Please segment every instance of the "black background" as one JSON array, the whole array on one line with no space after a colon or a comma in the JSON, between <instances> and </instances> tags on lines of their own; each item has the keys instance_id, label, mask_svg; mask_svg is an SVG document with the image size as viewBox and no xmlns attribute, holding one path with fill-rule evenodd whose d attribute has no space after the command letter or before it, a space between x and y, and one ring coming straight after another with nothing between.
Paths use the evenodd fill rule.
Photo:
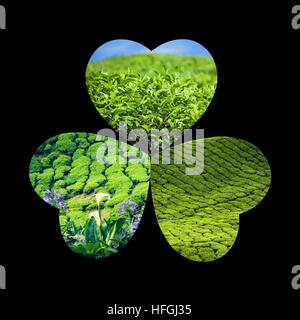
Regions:
<instances>
[{"instance_id":1,"label":"black background","mask_svg":"<svg viewBox=\"0 0 300 320\"><path fill-rule=\"evenodd\" d=\"M0 97L2 130L1 157L3 162L1 182L6 195L2 197L1 224L0 263L7 268L7 290L0 293L7 296L37 299L52 294L54 308L71 297L74 309L97 308L101 319L107 306L115 303L136 305L163 304L192 304L194 318L206 311L213 315L226 313L233 314L241 304L248 313L265 313L282 308L288 312L294 309L293 301L300 293L291 288L292 266L300 264L299 241L299 211L296 204L299 190L293 183L299 178L298 136L299 81L299 48L300 32L291 29L291 4L258 3L238 4L199 3L197 7L192 3L171 4L163 9L162 4L144 3L128 6L115 3L112 9L100 2L79 4L69 3L14 4L2 2L7 11L7 30L0 30ZM205 46L214 57L218 72L218 88L210 106L195 128L204 128L206 137L222 135L245 139L259 147L270 162L272 173L272 185L265 199L255 208L241 216L238 238L229 253L217 261L206 263L197 263L184 259L171 249L161 233L155 218L150 195L140 228L128 245L116 255L102 260L83 259L68 249L59 232L57 210L50 207L37 196L31 186L28 177L29 162L37 147L50 137L65 132L95 132L108 125L101 118L89 98L85 85L85 69L91 55L102 44L113 39L128 39L136 41L152 49L165 42L176 39L191 39Z\"/></svg>"}]
</instances>

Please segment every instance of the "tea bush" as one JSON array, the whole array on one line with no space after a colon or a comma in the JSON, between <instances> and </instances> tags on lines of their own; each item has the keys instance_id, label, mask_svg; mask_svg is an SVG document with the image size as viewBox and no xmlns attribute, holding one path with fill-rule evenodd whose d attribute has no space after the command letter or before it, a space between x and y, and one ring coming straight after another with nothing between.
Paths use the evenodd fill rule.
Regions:
<instances>
[{"instance_id":1,"label":"tea bush","mask_svg":"<svg viewBox=\"0 0 300 320\"><path fill-rule=\"evenodd\" d=\"M77 182L66 187L67 191L70 192L70 195L73 196L80 194L81 194L83 189L85 185L85 181L86 180L82 179L78 181Z\"/></svg>"},{"instance_id":2,"label":"tea bush","mask_svg":"<svg viewBox=\"0 0 300 320\"><path fill-rule=\"evenodd\" d=\"M85 182L88 178L89 173L89 169L88 166L77 166L73 168L72 168L67 177L66 176L66 181L68 185L75 183L81 180L83 182Z\"/></svg>"},{"instance_id":3,"label":"tea bush","mask_svg":"<svg viewBox=\"0 0 300 320\"><path fill-rule=\"evenodd\" d=\"M67 172L69 172L71 169L71 167L66 165L63 165L56 168L55 173L54 180L63 179Z\"/></svg>"},{"instance_id":4,"label":"tea bush","mask_svg":"<svg viewBox=\"0 0 300 320\"><path fill-rule=\"evenodd\" d=\"M47 157L50 161L52 164L53 162L53 161L59 157L60 153L58 151L54 151L50 153Z\"/></svg>"},{"instance_id":5,"label":"tea bush","mask_svg":"<svg viewBox=\"0 0 300 320\"><path fill-rule=\"evenodd\" d=\"M76 159L72 162L72 166L73 168L78 167L82 167L89 166L91 161L89 157L86 156L82 156Z\"/></svg>"},{"instance_id":6,"label":"tea bush","mask_svg":"<svg viewBox=\"0 0 300 320\"><path fill-rule=\"evenodd\" d=\"M38 184L46 186L48 186L48 190L49 189L53 179L54 172L53 168L47 168L49 169L45 169L39 176L39 179Z\"/></svg>"},{"instance_id":7,"label":"tea bush","mask_svg":"<svg viewBox=\"0 0 300 320\"><path fill-rule=\"evenodd\" d=\"M66 186L66 184L65 180L61 179L63 180L59 180L55 181L54 186L53 184L53 189L58 190L56 189L62 188Z\"/></svg>"},{"instance_id":8,"label":"tea bush","mask_svg":"<svg viewBox=\"0 0 300 320\"><path fill-rule=\"evenodd\" d=\"M106 183L106 187L107 187L109 192L112 193L118 192L122 191L127 193L128 194L133 184L129 177L124 174L120 172L118 173L113 173L107 176L108 182Z\"/></svg>"},{"instance_id":9,"label":"tea bush","mask_svg":"<svg viewBox=\"0 0 300 320\"><path fill-rule=\"evenodd\" d=\"M93 159L97 158L96 157L96 154L99 148L106 150L107 150L106 144L103 144L103 142L97 142L95 143L94 143L88 148L87 155L88 156Z\"/></svg>"},{"instance_id":10,"label":"tea bush","mask_svg":"<svg viewBox=\"0 0 300 320\"><path fill-rule=\"evenodd\" d=\"M90 175L90 176L86 183L83 191L88 194L92 192L100 186L103 185L106 180L106 178L104 175L100 174L96 175Z\"/></svg>"},{"instance_id":11,"label":"tea bush","mask_svg":"<svg viewBox=\"0 0 300 320\"><path fill-rule=\"evenodd\" d=\"M115 174L113 173L119 174L123 174L124 172L125 167L126 169L126 165L117 163L116 164L112 164L111 166L106 169L105 173L107 176L110 175Z\"/></svg>"},{"instance_id":12,"label":"tea bush","mask_svg":"<svg viewBox=\"0 0 300 320\"><path fill-rule=\"evenodd\" d=\"M30 173L39 172L43 169L43 166L41 162L38 157L34 156L34 158L33 156L30 163L30 167L29 169Z\"/></svg>"},{"instance_id":13,"label":"tea bush","mask_svg":"<svg viewBox=\"0 0 300 320\"><path fill-rule=\"evenodd\" d=\"M44 151L47 152L51 150L52 148L51 144L47 143L49 144L46 144L45 148L44 146Z\"/></svg>"},{"instance_id":14,"label":"tea bush","mask_svg":"<svg viewBox=\"0 0 300 320\"><path fill-rule=\"evenodd\" d=\"M56 143L56 147L58 151L63 152L64 152L69 155L73 153L77 147L75 142L73 142L73 136L68 134L62 134L64 135L60 135Z\"/></svg>"},{"instance_id":15,"label":"tea bush","mask_svg":"<svg viewBox=\"0 0 300 320\"><path fill-rule=\"evenodd\" d=\"M91 163L90 170L91 176L95 176L100 175L103 173L104 173L105 169L105 165L99 163L95 161Z\"/></svg>"},{"instance_id":16,"label":"tea bush","mask_svg":"<svg viewBox=\"0 0 300 320\"><path fill-rule=\"evenodd\" d=\"M33 187L37 186L36 185L36 183L38 180L39 173L35 172L34 173L30 173L29 175L30 179L30 181Z\"/></svg>"},{"instance_id":17,"label":"tea bush","mask_svg":"<svg viewBox=\"0 0 300 320\"><path fill-rule=\"evenodd\" d=\"M132 181L136 183L137 182L145 182L149 180L149 176L145 167L142 166L142 164L134 164L126 168L126 172Z\"/></svg>"},{"instance_id":18,"label":"tea bush","mask_svg":"<svg viewBox=\"0 0 300 320\"><path fill-rule=\"evenodd\" d=\"M130 200L134 201L135 202L139 205L142 206L145 202L147 200L148 188L148 183L143 182L138 184L137 184L132 191L130 198Z\"/></svg>"},{"instance_id":19,"label":"tea bush","mask_svg":"<svg viewBox=\"0 0 300 320\"><path fill-rule=\"evenodd\" d=\"M55 168L55 169L62 166L69 166L71 161L71 157L67 155L60 155L57 159L53 161L53 168Z\"/></svg>"},{"instance_id":20,"label":"tea bush","mask_svg":"<svg viewBox=\"0 0 300 320\"><path fill-rule=\"evenodd\" d=\"M49 168L51 165L51 161L47 156L43 158L41 158L41 163L44 169L45 168Z\"/></svg>"},{"instance_id":21,"label":"tea bush","mask_svg":"<svg viewBox=\"0 0 300 320\"><path fill-rule=\"evenodd\" d=\"M72 159L73 161L79 158L84 155L85 155L85 151L84 149L80 149L80 148L76 150L73 154Z\"/></svg>"},{"instance_id":22,"label":"tea bush","mask_svg":"<svg viewBox=\"0 0 300 320\"><path fill-rule=\"evenodd\" d=\"M91 143L95 143L95 141L96 135L94 134L88 133L87 136L87 140Z\"/></svg>"},{"instance_id":23,"label":"tea bush","mask_svg":"<svg viewBox=\"0 0 300 320\"><path fill-rule=\"evenodd\" d=\"M88 141L84 138L78 138L75 140L79 148L85 149L85 148L89 147L89 145Z\"/></svg>"},{"instance_id":24,"label":"tea bush","mask_svg":"<svg viewBox=\"0 0 300 320\"><path fill-rule=\"evenodd\" d=\"M115 57L99 62L89 63L86 72L86 83L91 99L98 111L114 129L119 130L119 120L125 120L130 130L142 127L148 132L153 128L167 128L171 129L176 128L182 129L189 128L203 115L213 97L216 88L217 78L216 65L211 57L166 55L160 54L140 54L142 55Z\"/></svg>"}]
</instances>

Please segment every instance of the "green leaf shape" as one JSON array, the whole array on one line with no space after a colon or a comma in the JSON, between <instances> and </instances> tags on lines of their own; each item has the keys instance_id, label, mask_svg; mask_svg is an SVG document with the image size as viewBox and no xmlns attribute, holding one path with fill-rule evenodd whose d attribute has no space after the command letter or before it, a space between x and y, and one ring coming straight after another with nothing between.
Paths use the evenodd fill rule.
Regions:
<instances>
[{"instance_id":1,"label":"green leaf shape","mask_svg":"<svg viewBox=\"0 0 300 320\"><path fill-rule=\"evenodd\" d=\"M169 54L140 54L132 56L113 57L100 62L92 62L88 64L86 75L86 83L91 100L100 114L115 130L119 130L119 121L126 121L129 130L137 128L143 128L149 133L152 128L160 129L165 128L172 129L177 128L181 130L189 128L199 120L208 107L215 93L217 82L217 73L216 66L212 57L184 56Z\"/></svg>"},{"instance_id":2,"label":"green leaf shape","mask_svg":"<svg viewBox=\"0 0 300 320\"><path fill-rule=\"evenodd\" d=\"M154 207L158 222L162 232L170 245L174 250L184 257L194 261L206 262L215 260L223 256L230 250L236 239L239 227L239 215L255 207L265 196L271 184L271 172L268 162L260 150L247 141L230 137L214 137L201 140L196 140L184 143L183 146L192 146L194 153L197 146L204 142L204 169L201 175L186 175L187 166L184 161L180 164L175 164L173 159L170 165L162 164L151 164L151 188ZM171 147L171 159L177 158L180 154Z\"/></svg>"},{"instance_id":3,"label":"green leaf shape","mask_svg":"<svg viewBox=\"0 0 300 320\"><path fill-rule=\"evenodd\" d=\"M121 144L122 153L119 153L119 141L106 137L102 137L104 141L98 141L96 134L79 132L77 133L66 133L50 138L41 145L33 156L29 168L29 179L36 193L42 198L45 191L50 190L57 190L63 194L63 199L67 206L67 213L60 212L59 221L62 233L70 218L77 230L82 226L86 226L85 230L90 230L85 234L86 242L76 246L76 251L73 243L67 243L72 250L79 253L81 249L90 252L89 256L102 257L103 245L98 247L96 243L95 228L94 218L89 219L89 214L98 210L95 195L97 193L109 193L112 199L104 199L100 208L103 219L110 219L112 225L119 220L118 210L121 203L130 200L138 203L142 215L147 198L150 176L150 161L147 154L142 153L141 162L137 165L135 159L131 159L133 154L140 154L137 149L124 143ZM99 163L96 157L102 154L107 159L112 158L109 152L113 145L116 150L116 160L120 159L122 164ZM109 237L108 242L117 248L106 247L105 257L114 253L121 248ZM47 168L43 167L42 163L47 163ZM114 230L117 235L121 230ZM126 152L128 157L126 163Z\"/></svg>"},{"instance_id":4,"label":"green leaf shape","mask_svg":"<svg viewBox=\"0 0 300 320\"><path fill-rule=\"evenodd\" d=\"M103 250L103 246L100 244L99 243L93 244L89 242L87 243L78 245L77 247L73 249L74 252L80 254L84 255L85 256L93 258L102 248Z\"/></svg>"},{"instance_id":5,"label":"green leaf shape","mask_svg":"<svg viewBox=\"0 0 300 320\"><path fill-rule=\"evenodd\" d=\"M100 238L100 233L99 228L96 223L96 221L94 217L90 217L92 218L88 221L85 234L86 242L94 245L98 243Z\"/></svg>"}]
</instances>

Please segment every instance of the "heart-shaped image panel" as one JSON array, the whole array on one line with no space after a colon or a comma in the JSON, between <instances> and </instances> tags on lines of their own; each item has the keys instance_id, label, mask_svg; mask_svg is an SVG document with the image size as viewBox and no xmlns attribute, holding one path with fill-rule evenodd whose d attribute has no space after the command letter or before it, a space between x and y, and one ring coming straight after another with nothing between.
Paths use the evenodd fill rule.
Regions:
<instances>
[{"instance_id":1,"label":"heart-shaped image panel","mask_svg":"<svg viewBox=\"0 0 300 320\"><path fill-rule=\"evenodd\" d=\"M193 150L193 154L204 145L204 169L201 175L187 175L187 164L178 164L174 161L170 164L151 164L151 189L155 212L161 230L171 247L181 255L191 260L205 262L216 260L226 254L234 243L238 233L239 225L239 215L253 208L265 197L271 182L271 174L269 165L262 152L249 142L239 139L228 137L213 137L184 143L182 150L171 148L171 159L177 159L181 157L184 149L189 148Z\"/></svg>"},{"instance_id":2,"label":"heart-shaped image panel","mask_svg":"<svg viewBox=\"0 0 300 320\"><path fill-rule=\"evenodd\" d=\"M160 129L164 128L181 130L191 128L203 115L210 103L215 93L217 81L217 72L215 63L209 52L199 43L189 40L176 40L168 42L151 51L140 44L130 40L114 40L104 44L97 49L91 58L86 70L86 83L91 100L100 114L114 130L119 131L119 121L126 121L129 130L137 128L143 128L149 133L152 128Z\"/></svg>"},{"instance_id":3,"label":"heart-shaped image panel","mask_svg":"<svg viewBox=\"0 0 300 320\"><path fill-rule=\"evenodd\" d=\"M75 252L87 257L102 258L117 252L127 244L135 232L140 222L147 198L150 175L150 163L148 155L135 148L124 143L120 143L115 139L94 134L82 132L78 133L64 133L49 139L38 148L30 163L29 175L32 186L39 196L49 204L59 209L59 223L63 238L69 247Z\"/></svg>"}]
</instances>

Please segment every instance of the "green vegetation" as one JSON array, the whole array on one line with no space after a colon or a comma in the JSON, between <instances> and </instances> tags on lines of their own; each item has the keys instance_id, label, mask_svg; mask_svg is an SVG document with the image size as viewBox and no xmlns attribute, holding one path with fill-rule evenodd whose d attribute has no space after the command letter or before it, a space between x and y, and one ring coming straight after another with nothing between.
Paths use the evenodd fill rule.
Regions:
<instances>
[{"instance_id":1,"label":"green vegetation","mask_svg":"<svg viewBox=\"0 0 300 320\"><path fill-rule=\"evenodd\" d=\"M204 170L201 175L185 175L186 164L178 165L173 162L169 165L151 165L151 187L154 207L161 230L169 243L178 253L187 258L196 261L211 261L221 257L228 252L235 240L238 232L239 215L255 207L265 196L270 186L271 176L269 165L262 153L253 145L243 140L226 137L215 137L204 139ZM197 143L202 143L203 141L198 140L186 143L192 146L194 151ZM171 148L171 160L174 156L174 149Z\"/></svg>"},{"instance_id":2,"label":"green vegetation","mask_svg":"<svg viewBox=\"0 0 300 320\"><path fill-rule=\"evenodd\" d=\"M39 172L42 170L43 166L41 163L41 162L39 158L34 156L31 161L30 166L30 173L34 173Z\"/></svg>"},{"instance_id":3,"label":"green vegetation","mask_svg":"<svg viewBox=\"0 0 300 320\"><path fill-rule=\"evenodd\" d=\"M101 194L96 194L98 210L89 215L89 219L85 222L84 227L81 223L79 227L77 227L72 218L68 217L65 223L61 228L63 237L66 242L73 251L87 257L98 258L103 258L117 252L129 241L139 225L141 219L140 208L135 202L131 201L122 202L119 206L117 217L111 215L107 218L104 218L100 209L100 203L104 197L109 197L108 194L99 193ZM48 197L51 192L49 192L45 199L47 202L54 201ZM58 201L57 207L65 205ZM56 191L55 196L60 195Z\"/></svg>"},{"instance_id":4,"label":"green vegetation","mask_svg":"<svg viewBox=\"0 0 300 320\"><path fill-rule=\"evenodd\" d=\"M148 133L151 128L161 129L166 128L170 129L177 128L181 129L190 128L203 114L207 108L215 92L217 79L216 67L212 58L208 57L148 54L116 57L88 65L86 75L86 84L92 101L99 112L115 130L118 130L120 120L126 121L129 129L144 128Z\"/></svg>"},{"instance_id":5,"label":"green vegetation","mask_svg":"<svg viewBox=\"0 0 300 320\"><path fill-rule=\"evenodd\" d=\"M97 203L95 197L95 193L108 193L111 198L101 203L102 216L106 219L111 219L112 223L118 219L118 210L121 203L131 200L135 201L139 206L142 213L147 198L150 175L150 165L145 161L139 165L131 162L126 163L126 152L120 156L117 149L117 157L122 159L122 164L101 164L95 159L100 149L103 151L103 155L106 159L110 158L108 146L118 144L115 140L104 138L104 142L95 142L96 134L76 133L65 133L57 136L48 140L38 148L30 163L29 174L30 181L33 187L39 196L43 198L44 194L52 190L56 190L62 193L62 198L66 205L66 210L60 214L60 225L62 229L66 230L66 224L70 227L73 223L77 231L89 222L89 214L97 209ZM122 146L122 150L128 150L128 154L132 153L133 148L137 154L136 149L130 146ZM143 159L148 158L143 153Z\"/></svg>"},{"instance_id":6,"label":"green vegetation","mask_svg":"<svg viewBox=\"0 0 300 320\"><path fill-rule=\"evenodd\" d=\"M122 144L119 151L119 142L105 137L104 142L96 142L96 134L78 133L65 133L49 139L38 148L30 163L30 181L35 191L49 203L56 206L60 211L59 221L63 238L72 250L89 257L106 257L115 252L126 244L138 226L147 198L150 175L150 167L148 156L127 144ZM271 180L270 168L263 154L253 145L243 140L226 137L205 138L204 150L205 154L203 174L197 175L186 175L186 164L151 165L151 188L155 212L161 229L167 241L181 255L191 260L204 262L216 260L226 254L233 245L238 233L240 214L254 208L265 196L269 188ZM144 55L114 57L101 62L88 64L86 75L86 84L92 101L99 112L115 130L119 130L119 121L126 121L128 129L143 128L149 133L151 129L188 129L199 120L206 110L212 99L216 89L217 77L216 67L212 58L169 55L143 54ZM203 139L184 143L195 151L197 144L203 143ZM94 197L105 194L106 198L101 203ZM171 156L175 157L180 155L171 147ZM139 156L128 163L126 154L130 158ZM115 154L110 152L112 147L116 147ZM105 157L108 163L100 163Z\"/></svg>"}]
</instances>

